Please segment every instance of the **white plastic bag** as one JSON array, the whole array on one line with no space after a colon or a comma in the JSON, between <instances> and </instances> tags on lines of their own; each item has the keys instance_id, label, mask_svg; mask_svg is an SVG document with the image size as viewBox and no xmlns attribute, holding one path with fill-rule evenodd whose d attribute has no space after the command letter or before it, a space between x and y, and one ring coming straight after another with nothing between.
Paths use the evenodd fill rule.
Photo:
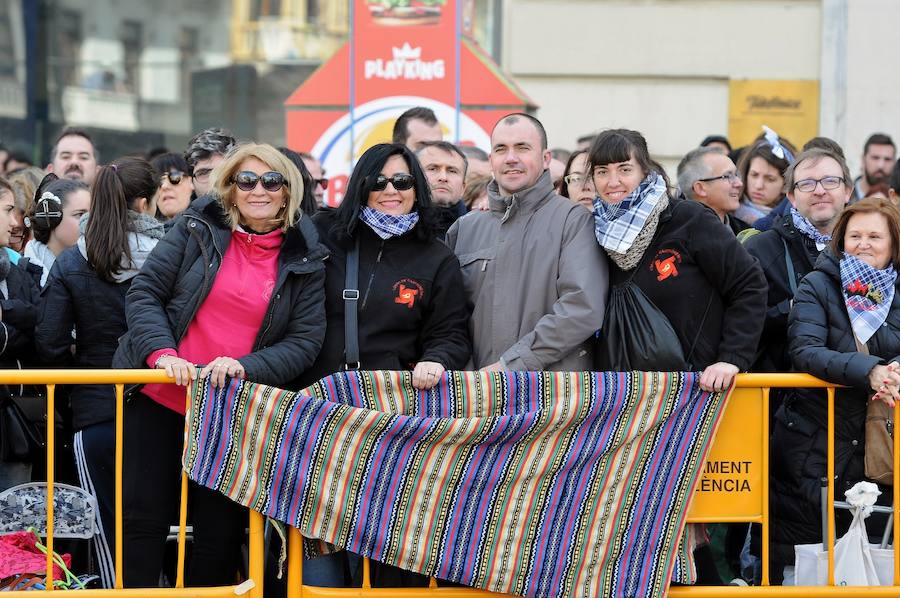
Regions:
<instances>
[{"instance_id":1,"label":"white plastic bag","mask_svg":"<svg viewBox=\"0 0 900 598\"><path fill-rule=\"evenodd\" d=\"M853 519L847 533L835 542L835 586L873 586L893 584L893 549L883 549L869 543L864 521L880 492L876 485L866 482L860 482L845 493L849 501L853 506ZM823 544L795 545L795 582L796 586L811 585L827 585L827 554L824 550Z\"/></svg>"}]
</instances>

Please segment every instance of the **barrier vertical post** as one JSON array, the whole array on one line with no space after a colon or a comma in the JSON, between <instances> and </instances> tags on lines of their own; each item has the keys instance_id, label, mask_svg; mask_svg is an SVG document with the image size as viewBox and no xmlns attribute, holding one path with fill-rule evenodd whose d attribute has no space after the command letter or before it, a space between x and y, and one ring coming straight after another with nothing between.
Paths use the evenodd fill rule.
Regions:
<instances>
[{"instance_id":1,"label":"barrier vertical post","mask_svg":"<svg viewBox=\"0 0 900 598\"><path fill-rule=\"evenodd\" d=\"M177 554L176 588L184 588L184 574L186 545L186 525L187 511L188 489L188 477L182 466L181 479L180 506L179 511L179 524ZM191 396L191 385L186 386L186 401L185 414L190 410Z\"/></svg>"},{"instance_id":2,"label":"barrier vertical post","mask_svg":"<svg viewBox=\"0 0 900 598\"><path fill-rule=\"evenodd\" d=\"M116 392L115 448L115 522L114 526L115 532L115 589L123 589L123 525L122 521L123 515L123 471L124 433L123 429L124 415L124 384L116 384L115 388Z\"/></svg>"},{"instance_id":3,"label":"barrier vertical post","mask_svg":"<svg viewBox=\"0 0 900 598\"><path fill-rule=\"evenodd\" d=\"M835 586L834 571L835 518L834 513L835 476L834 471L835 428L834 413L835 388L827 388L827 432L828 436L827 449L827 503L826 507L827 531L828 579L828 586Z\"/></svg>"},{"instance_id":4,"label":"barrier vertical post","mask_svg":"<svg viewBox=\"0 0 900 598\"><path fill-rule=\"evenodd\" d=\"M762 407L760 415L762 419L762 443L763 449L761 457L762 461L762 528L761 532L762 540L761 554L762 560L762 571L761 586L770 586L769 557L769 420L770 396L770 388L765 386L762 390Z\"/></svg>"},{"instance_id":5,"label":"barrier vertical post","mask_svg":"<svg viewBox=\"0 0 900 598\"><path fill-rule=\"evenodd\" d=\"M46 561L47 572L46 589L52 591L54 587L53 567L54 543L53 539L55 518L54 503L54 481L55 475L54 466L55 444L55 384L47 384L47 441L46 445L47 505L46 546L47 550Z\"/></svg>"},{"instance_id":6,"label":"barrier vertical post","mask_svg":"<svg viewBox=\"0 0 900 598\"><path fill-rule=\"evenodd\" d=\"M293 527L288 527L288 570L287 577L288 583L287 598L302 598L303 593L302 588L302 576L303 540L299 530Z\"/></svg>"},{"instance_id":7,"label":"barrier vertical post","mask_svg":"<svg viewBox=\"0 0 900 598\"><path fill-rule=\"evenodd\" d=\"M250 591L250 598L263 598L264 594L264 535L265 519L263 515L257 511L249 510L249 577L254 582L254 586Z\"/></svg>"}]
</instances>

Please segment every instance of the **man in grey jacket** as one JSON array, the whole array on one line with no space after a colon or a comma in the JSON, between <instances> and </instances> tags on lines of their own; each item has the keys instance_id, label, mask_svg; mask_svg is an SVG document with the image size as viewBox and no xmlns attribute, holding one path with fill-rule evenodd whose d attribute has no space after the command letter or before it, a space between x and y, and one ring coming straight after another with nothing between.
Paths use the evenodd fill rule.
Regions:
<instances>
[{"instance_id":1,"label":"man in grey jacket","mask_svg":"<svg viewBox=\"0 0 900 598\"><path fill-rule=\"evenodd\" d=\"M492 131L490 160L494 179L488 187L490 210L466 214L449 229L446 241L460 259L471 313L470 329L474 345L473 366L485 370L540 370L579 371L592 369L593 334L602 324L608 286L607 261L594 237L592 216L580 206L555 194L548 170L550 160L545 130L538 120L520 112L502 118Z\"/></svg>"}]
</instances>

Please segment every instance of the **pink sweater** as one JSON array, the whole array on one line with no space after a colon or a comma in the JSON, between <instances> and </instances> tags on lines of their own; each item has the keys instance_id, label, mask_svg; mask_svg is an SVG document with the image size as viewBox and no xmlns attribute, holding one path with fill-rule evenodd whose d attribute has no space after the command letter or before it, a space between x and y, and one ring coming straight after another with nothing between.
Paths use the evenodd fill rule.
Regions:
<instances>
[{"instance_id":1,"label":"pink sweater","mask_svg":"<svg viewBox=\"0 0 900 598\"><path fill-rule=\"evenodd\" d=\"M261 327L276 282L278 258L284 234L280 229L263 235L254 235L238 230L232 233L232 241L226 251L210 292L200 307L177 348L166 348L153 352L146 360L151 368L162 355L174 355L203 366L219 356L238 359L252 352L254 343ZM186 401L184 388L171 384L148 384L141 391L168 409L184 414Z\"/></svg>"}]
</instances>

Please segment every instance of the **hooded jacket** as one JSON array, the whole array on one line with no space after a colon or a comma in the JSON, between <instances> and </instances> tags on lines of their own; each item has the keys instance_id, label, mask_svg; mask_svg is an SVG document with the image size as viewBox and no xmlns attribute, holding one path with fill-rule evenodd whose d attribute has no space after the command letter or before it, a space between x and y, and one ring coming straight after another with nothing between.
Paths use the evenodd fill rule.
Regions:
<instances>
[{"instance_id":1,"label":"hooded jacket","mask_svg":"<svg viewBox=\"0 0 900 598\"><path fill-rule=\"evenodd\" d=\"M469 324L473 342L473 366L479 369L501 360L508 370L528 370L584 371L592 369L593 355L592 337L602 324L608 288L608 269L606 259L594 236L592 215L581 206L554 193L549 171L545 171L534 186L507 197L501 196L496 180L488 185L490 211L471 212L454 223L447 234L447 242L459 258L471 315Z\"/></svg>"},{"instance_id":2,"label":"hooded jacket","mask_svg":"<svg viewBox=\"0 0 900 598\"><path fill-rule=\"evenodd\" d=\"M151 254L140 273L135 277L126 298L126 317L129 330L122 338L113 360L113 368L143 368L148 356L155 351L178 346L195 314L211 289L232 235L220 203L211 195L193 202ZM269 385L286 386L310 366L321 346L325 331L324 302L324 264L327 254L310 219L304 215L286 232L279 256L275 285L252 353L238 359L245 369L247 379Z\"/></svg>"},{"instance_id":3,"label":"hooded jacket","mask_svg":"<svg viewBox=\"0 0 900 598\"><path fill-rule=\"evenodd\" d=\"M855 483L864 479L865 434L864 430L867 404L870 388L868 376L874 366L900 360L900 292L895 291L891 309L884 324L867 343L869 355L858 353L841 288L839 260L827 247L817 260L814 271L807 275L799 285L789 317L789 346L795 369L846 387L835 390L835 454L836 496L840 496ZM795 389L776 414L771 443L771 478L772 537L781 560L793 562L793 544L821 541L821 483L826 474L827 436L827 399L824 389Z\"/></svg>"}]
</instances>

